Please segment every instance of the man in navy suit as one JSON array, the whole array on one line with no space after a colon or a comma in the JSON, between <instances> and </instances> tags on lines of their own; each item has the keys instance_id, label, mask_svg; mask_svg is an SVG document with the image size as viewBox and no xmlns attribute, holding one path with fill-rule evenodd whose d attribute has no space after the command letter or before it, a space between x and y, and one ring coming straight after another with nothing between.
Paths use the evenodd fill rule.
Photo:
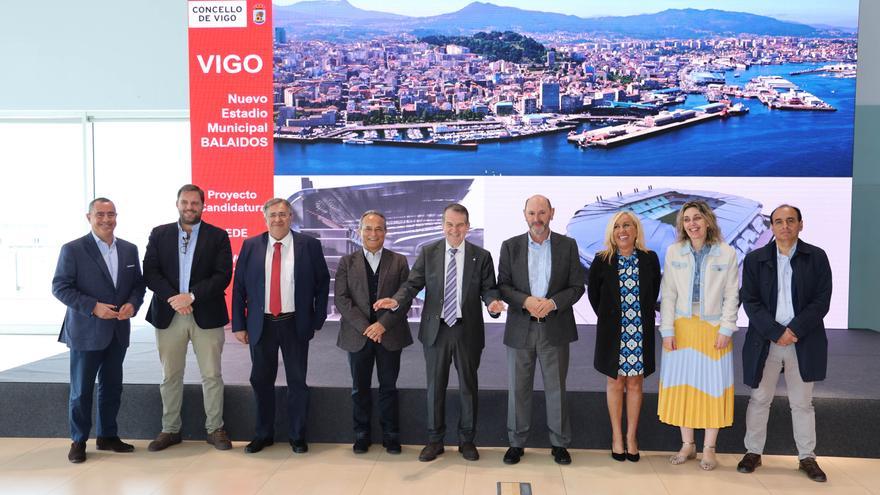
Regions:
<instances>
[{"instance_id":1,"label":"man in navy suit","mask_svg":"<svg viewBox=\"0 0 880 495\"><path fill-rule=\"evenodd\" d=\"M80 463L86 460L85 450L91 427L92 401L95 379L99 379L97 399L97 449L118 452L133 452L134 446L120 441L116 419L121 401L123 370L122 366L130 336L130 318L136 314L144 298L145 286L140 267L137 246L114 236L117 214L113 202L100 196L91 202L86 216L91 226L91 233L62 246L52 284L53 295L68 307L59 337L70 349L70 378L69 415L72 443L68 456L69 462Z\"/></svg>"},{"instance_id":2,"label":"man in navy suit","mask_svg":"<svg viewBox=\"0 0 880 495\"><path fill-rule=\"evenodd\" d=\"M739 472L750 473L760 466L767 433L769 412L780 374L784 373L792 417L793 433L799 456L799 467L812 481L825 482L828 478L816 461L814 450L816 444L815 415L812 399L814 382L825 380L827 364L827 340L823 319L829 309L832 290L832 276L828 258L823 250L798 238L803 226L801 210L791 205L781 205L771 212L771 227L775 240L747 255L744 261L740 299L749 318L749 325L742 351L744 383L753 389L746 414L746 433L744 441L747 452L736 468Z\"/></svg>"},{"instance_id":3,"label":"man in navy suit","mask_svg":"<svg viewBox=\"0 0 880 495\"><path fill-rule=\"evenodd\" d=\"M277 375L279 347L283 356L287 387L288 434L291 447L295 453L307 453L306 431L309 391L306 381L309 342L326 320L330 277L320 242L312 237L291 231L293 209L286 199L274 198L264 203L263 212L269 230L257 237L244 240L236 265L232 303L232 330L239 341L250 346L252 369L250 379L256 399L257 419L255 438L245 448L245 453L256 453L274 443L275 383Z\"/></svg>"},{"instance_id":4,"label":"man in navy suit","mask_svg":"<svg viewBox=\"0 0 880 495\"><path fill-rule=\"evenodd\" d=\"M191 341L200 369L206 422L207 442L219 450L231 450L231 443L223 426L223 400L224 388L221 369L221 355L225 340L224 326L229 322L225 294L232 275L232 258L231 245L226 231L201 220L205 197L204 191L196 185L188 184L179 188L176 205L179 213L178 221L156 227L151 231L144 259L144 277L153 294L146 320L155 327L158 352L163 368L163 380L159 387L163 405L162 431L148 446L149 451L159 451L181 442L181 410L183 394L183 380L188 345Z\"/></svg>"}]
</instances>

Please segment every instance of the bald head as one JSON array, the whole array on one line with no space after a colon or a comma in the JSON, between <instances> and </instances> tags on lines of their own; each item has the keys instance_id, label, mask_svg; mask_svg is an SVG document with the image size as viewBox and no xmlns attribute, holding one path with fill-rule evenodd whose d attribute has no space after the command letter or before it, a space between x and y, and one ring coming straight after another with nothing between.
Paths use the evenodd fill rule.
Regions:
<instances>
[{"instance_id":1,"label":"bald head","mask_svg":"<svg viewBox=\"0 0 880 495\"><path fill-rule=\"evenodd\" d=\"M550 222L553 218L554 212L549 199L541 195L535 195L527 199L524 209L524 216L529 228L529 233L532 239L536 242L541 243L549 237L550 233Z\"/></svg>"}]
</instances>

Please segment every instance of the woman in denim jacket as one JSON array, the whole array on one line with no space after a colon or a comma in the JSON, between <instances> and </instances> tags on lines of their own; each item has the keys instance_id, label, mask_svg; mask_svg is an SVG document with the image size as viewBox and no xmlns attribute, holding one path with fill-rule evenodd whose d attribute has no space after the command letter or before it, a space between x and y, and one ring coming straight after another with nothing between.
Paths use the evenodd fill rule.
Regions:
<instances>
[{"instance_id":1,"label":"woman in denim jacket","mask_svg":"<svg viewBox=\"0 0 880 495\"><path fill-rule=\"evenodd\" d=\"M682 449L670 458L671 464L681 464L696 457L694 428L705 429L703 454L700 465L706 471L716 468L715 445L719 428L730 426L733 420L734 388L731 335L736 329L738 302L738 264L735 250L723 242L714 212L704 201L693 201L684 204L677 215L676 226L679 241L669 247L666 253L661 288L661 335L664 339L658 403L658 416L662 422L681 427Z\"/></svg>"}]
</instances>

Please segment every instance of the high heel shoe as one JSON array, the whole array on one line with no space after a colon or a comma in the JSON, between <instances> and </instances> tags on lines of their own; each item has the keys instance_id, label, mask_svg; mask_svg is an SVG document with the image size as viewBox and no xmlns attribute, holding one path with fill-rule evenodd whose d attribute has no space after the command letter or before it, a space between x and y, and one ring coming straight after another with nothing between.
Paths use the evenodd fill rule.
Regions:
<instances>
[{"instance_id":1,"label":"high heel shoe","mask_svg":"<svg viewBox=\"0 0 880 495\"><path fill-rule=\"evenodd\" d=\"M612 449L611 453L611 457L616 461L622 462L626 460L628 455L626 452L622 453L615 453Z\"/></svg>"},{"instance_id":2,"label":"high heel shoe","mask_svg":"<svg viewBox=\"0 0 880 495\"><path fill-rule=\"evenodd\" d=\"M630 445L628 444L627 443L625 452L626 454L626 460L630 461L631 462L638 462L640 459L640 453L638 452L634 453L630 453Z\"/></svg>"},{"instance_id":3,"label":"high heel shoe","mask_svg":"<svg viewBox=\"0 0 880 495\"><path fill-rule=\"evenodd\" d=\"M705 459L705 453L707 449L711 449L714 455L715 446L704 445L703 449L703 456L700 461L700 466L703 470L708 471L714 470L717 466L717 460L709 461Z\"/></svg>"},{"instance_id":4,"label":"high heel shoe","mask_svg":"<svg viewBox=\"0 0 880 495\"><path fill-rule=\"evenodd\" d=\"M688 460L696 458L696 448L694 442L682 442L682 451L689 445L689 453L685 455L681 453L681 451L669 457L669 462L674 465L679 465L684 463Z\"/></svg>"}]
</instances>

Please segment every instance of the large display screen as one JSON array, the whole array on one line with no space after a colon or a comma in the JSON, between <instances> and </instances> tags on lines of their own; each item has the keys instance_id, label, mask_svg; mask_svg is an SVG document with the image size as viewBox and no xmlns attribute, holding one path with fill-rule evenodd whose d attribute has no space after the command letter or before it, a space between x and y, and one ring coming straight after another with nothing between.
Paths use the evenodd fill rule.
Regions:
<instances>
[{"instance_id":1,"label":"large display screen","mask_svg":"<svg viewBox=\"0 0 880 495\"><path fill-rule=\"evenodd\" d=\"M191 29L191 66L198 75L193 90L194 119L198 100L208 121L225 119L223 110L235 110L230 137L193 122L194 176L218 184L216 195L252 192L251 207L273 195L290 198L297 212L297 228L321 239L332 273L339 258L360 248L356 228L362 211L379 209L389 217L388 247L414 259L423 244L441 238L440 220L443 206L456 200L471 209L471 241L484 245L496 258L502 241L527 229L521 212L526 197L540 192L550 198L557 211L551 229L577 239L582 263L588 267L601 244L607 220L619 209L635 212L647 229L648 247L662 255L674 239L675 212L688 199L704 199L715 210L725 240L743 256L770 241L769 212L782 202L800 206L804 215L803 238L824 248L831 259L835 290L826 326L846 329L858 1L810 2L703 1L430 3L419 5L363 0L354 2L319 0L271 5L242 1L190 2L191 17L194 5L240 5L252 51L239 51L227 69L228 53L209 60L194 36L228 38L233 30ZM244 236L263 231L258 213L242 211L237 223L253 222ZM596 319L585 300L576 306L579 322L591 323ZM234 155L230 167L219 166L207 156L218 151ZM199 78L218 91L208 102L199 89ZM260 191L236 178L237 173L259 177ZM259 84L243 92L238 88L247 72ZM229 78L229 86L217 85L218 77Z\"/></svg>"}]
</instances>

